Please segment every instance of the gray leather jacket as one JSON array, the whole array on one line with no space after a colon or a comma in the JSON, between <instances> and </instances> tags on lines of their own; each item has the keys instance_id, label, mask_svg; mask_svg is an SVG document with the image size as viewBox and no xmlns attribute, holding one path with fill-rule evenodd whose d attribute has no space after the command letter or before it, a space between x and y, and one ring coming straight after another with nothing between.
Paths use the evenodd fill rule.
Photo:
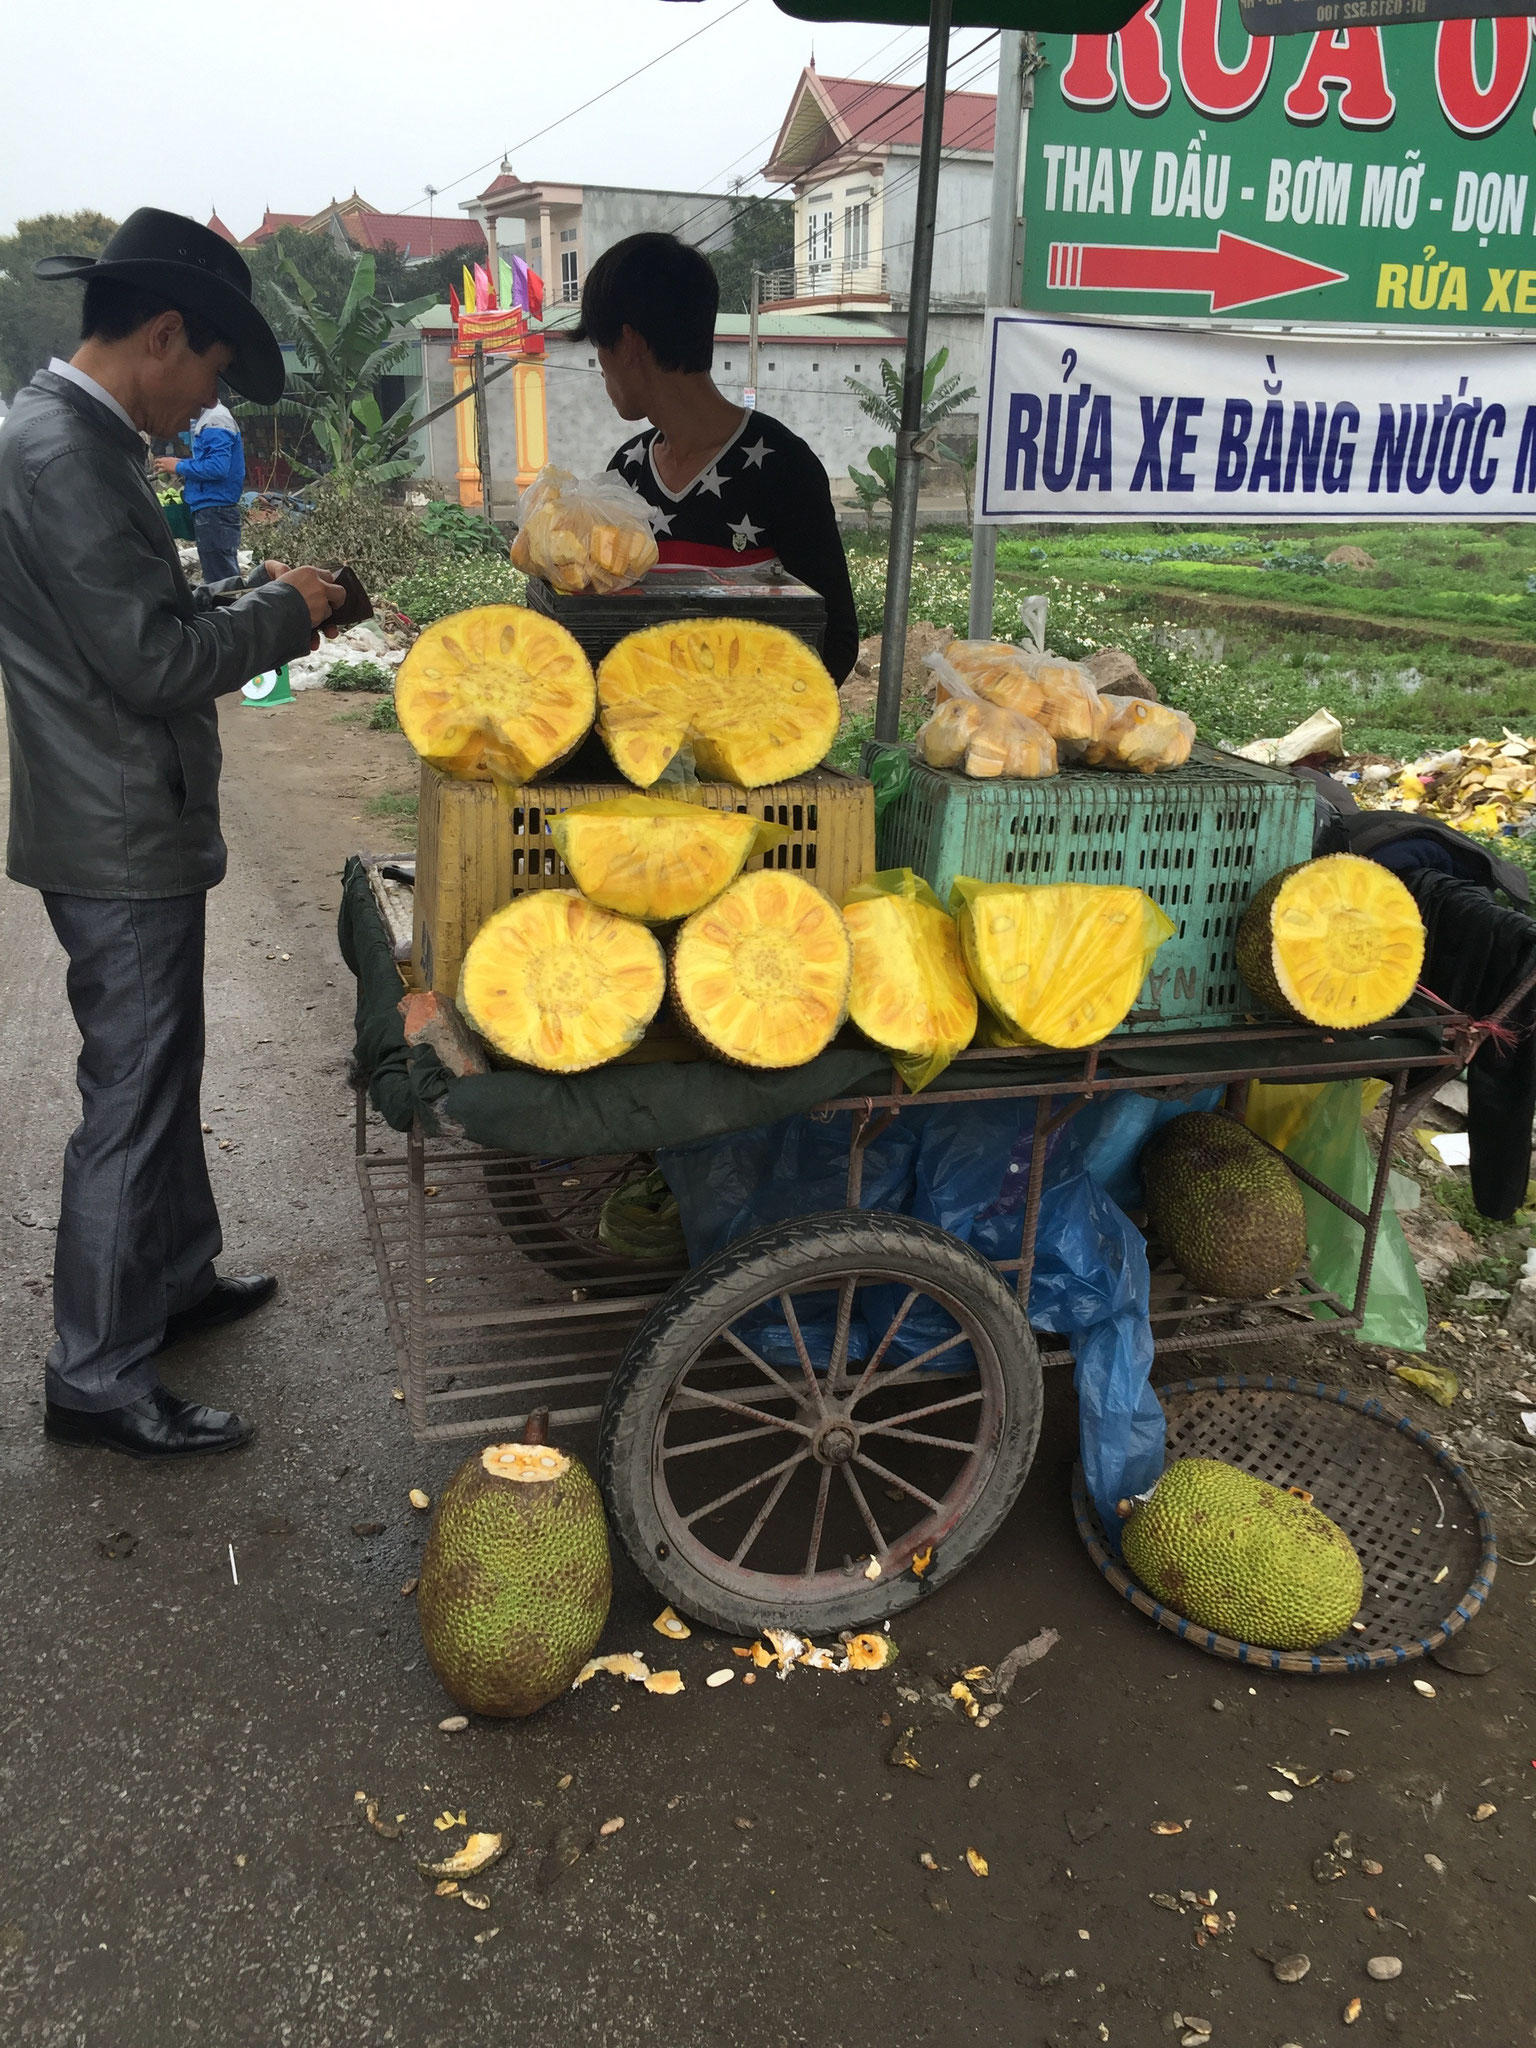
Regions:
<instances>
[{"instance_id":1,"label":"gray leather jacket","mask_svg":"<svg viewBox=\"0 0 1536 2048\"><path fill-rule=\"evenodd\" d=\"M13 880L42 890L101 898L144 898L196 893L220 882L227 866L217 807L221 756L215 699L308 650L311 632L306 602L292 585L267 582L214 609L211 591L188 588L169 529L146 477L143 442L120 419L71 382L41 371L18 395L0 438L0 646L10 747L11 793L7 871Z\"/></svg>"}]
</instances>

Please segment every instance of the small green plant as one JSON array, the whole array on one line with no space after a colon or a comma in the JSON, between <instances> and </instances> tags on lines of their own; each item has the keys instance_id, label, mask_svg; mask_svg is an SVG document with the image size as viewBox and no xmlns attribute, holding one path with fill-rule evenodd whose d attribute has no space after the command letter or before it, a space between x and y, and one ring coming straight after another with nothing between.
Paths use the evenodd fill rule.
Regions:
<instances>
[{"instance_id":1,"label":"small green plant","mask_svg":"<svg viewBox=\"0 0 1536 2048\"><path fill-rule=\"evenodd\" d=\"M392 732L400 732L401 728L392 697L383 699L375 705L367 719L368 728L373 731Z\"/></svg>"},{"instance_id":2,"label":"small green plant","mask_svg":"<svg viewBox=\"0 0 1536 2048\"><path fill-rule=\"evenodd\" d=\"M461 505L448 501L432 501L421 514L419 523L423 531L445 544L453 555L461 557L483 555L505 557L508 544L491 521Z\"/></svg>"},{"instance_id":3,"label":"small green plant","mask_svg":"<svg viewBox=\"0 0 1536 2048\"><path fill-rule=\"evenodd\" d=\"M927 430L964 406L976 393L976 387L962 386L959 375L941 380L949 358L948 348L940 348L926 365L923 379L921 426ZM899 432L901 421L903 371L884 358L880 363L881 387L877 389L848 375L843 382L857 397L861 410L889 433Z\"/></svg>"},{"instance_id":4,"label":"small green plant","mask_svg":"<svg viewBox=\"0 0 1536 2048\"><path fill-rule=\"evenodd\" d=\"M367 659L359 661L343 660L332 664L326 674L323 687L328 690L341 692L390 690L392 686L392 678L389 671L376 662Z\"/></svg>"},{"instance_id":5,"label":"small green plant","mask_svg":"<svg viewBox=\"0 0 1536 2048\"><path fill-rule=\"evenodd\" d=\"M503 557L470 556L424 565L392 582L383 593L386 601L419 629L453 613L483 605L521 603L526 589L526 578Z\"/></svg>"},{"instance_id":6,"label":"small green plant","mask_svg":"<svg viewBox=\"0 0 1536 2048\"><path fill-rule=\"evenodd\" d=\"M259 521L246 514L243 539L259 559L277 559L292 564L345 562L355 570L366 588L375 598L385 585L417 567L446 559L441 544L423 532L414 518L387 503L378 485L327 477L306 488L303 507L274 521Z\"/></svg>"},{"instance_id":7,"label":"small green plant","mask_svg":"<svg viewBox=\"0 0 1536 2048\"><path fill-rule=\"evenodd\" d=\"M418 811L418 794L414 791L385 791L369 799L365 808L370 815L394 820L415 819Z\"/></svg>"},{"instance_id":8,"label":"small green plant","mask_svg":"<svg viewBox=\"0 0 1536 2048\"><path fill-rule=\"evenodd\" d=\"M891 445L870 448L866 458L870 465L870 472L866 473L851 465L848 472L858 497L860 509L865 517L867 530L873 533L875 512L881 503L892 499L895 479L895 450Z\"/></svg>"}]
</instances>

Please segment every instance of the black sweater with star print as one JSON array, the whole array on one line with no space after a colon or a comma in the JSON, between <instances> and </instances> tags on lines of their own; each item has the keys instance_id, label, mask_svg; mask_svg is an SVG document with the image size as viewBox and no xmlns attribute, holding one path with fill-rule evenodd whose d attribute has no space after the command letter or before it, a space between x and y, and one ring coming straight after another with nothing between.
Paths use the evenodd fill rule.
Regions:
<instances>
[{"instance_id":1,"label":"black sweater with star print","mask_svg":"<svg viewBox=\"0 0 1536 2048\"><path fill-rule=\"evenodd\" d=\"M809 445L774 418L749 409L740 428L705 471L680 493L671 493L658 477L651 451L658 429L649 427L623 446L609 463L658 513L656 535L661 562L715 567L746 566L777 558L792 576L822 594L827 608L823 661L839 685L853 668L859 640L856 611L845 553L833 509L827 473Z\"/></svg>"}]
</instances>

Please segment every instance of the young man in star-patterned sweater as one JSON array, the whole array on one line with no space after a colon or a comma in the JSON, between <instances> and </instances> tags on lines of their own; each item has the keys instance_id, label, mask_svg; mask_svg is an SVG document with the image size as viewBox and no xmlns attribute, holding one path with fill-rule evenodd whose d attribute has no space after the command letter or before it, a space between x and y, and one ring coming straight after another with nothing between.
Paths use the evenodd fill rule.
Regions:
<instances>
[{"instance_id":1,"label":"young man in star-patterned sweater","mask_svg":"<svg viewBox=\"0 0 1536 2048\"><path fill-rule=\"evenodd\" d=\"M727 400L711 377L718 294L716 275L703 253L668 234L642 232L612 246L593 265L583 289L577 338L595 344L607 394L622 419L653 423L618 451L609 463L657 512L655 528L661 562L726 567L780 561L791 575L823 595L827 613L823 657L835 682L843 682L857 657L858 628L848 569L825 470L810 446L775 419Z\"/></svg>"}]
</instances>

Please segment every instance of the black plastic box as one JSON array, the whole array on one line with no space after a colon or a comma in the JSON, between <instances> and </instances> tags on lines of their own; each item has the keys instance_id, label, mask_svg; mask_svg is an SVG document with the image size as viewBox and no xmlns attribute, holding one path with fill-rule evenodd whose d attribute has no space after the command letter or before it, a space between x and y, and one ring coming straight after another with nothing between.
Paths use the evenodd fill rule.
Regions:
<instances>
[{"instance_id":1,"label":"black plastic box","mask_svg":"<svg viewBox=\"0 0 1536 2048\"><path fill-rule=\"evenodd\" d=\"M594 665L621 639L643 628L691 618L739 618L780 627L795 634L819 654L824 642L826 607L822 595L767 564L736 570L692 566L652 570L639 584L611 594L562 595L541 579L529 577L526 602L529 609L554 618L571 632Z\"/></svg>"}]
</instances>

